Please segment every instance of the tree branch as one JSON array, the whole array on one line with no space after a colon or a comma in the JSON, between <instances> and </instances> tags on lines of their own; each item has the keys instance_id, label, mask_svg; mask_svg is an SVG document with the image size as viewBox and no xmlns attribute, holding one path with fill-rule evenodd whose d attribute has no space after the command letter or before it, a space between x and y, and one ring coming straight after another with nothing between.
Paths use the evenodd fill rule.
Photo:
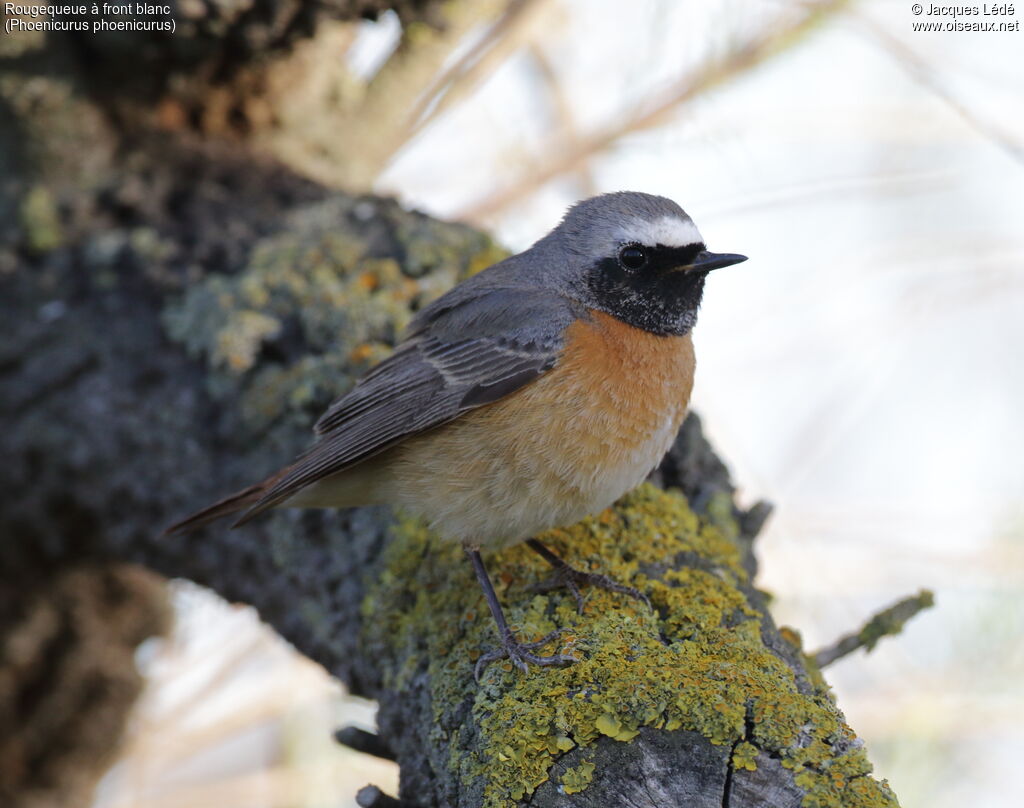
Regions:
<instances>
[{"instance_id":1,"label":"tree branch","mask_svg":"<svg viewBox=\"0 0 1024 808\"><path fill-rule=\"evenodd\" d=\"M867 651L871 651L880 639L886 636L894 636L901 633L906 623L922 611L934 606L934 594L928 590L921 590L918 594L905 598L875 615L857 632L843 637L831 645L810 655L816 667L822 669L843 657L863 648Z\"/></svg>"}]
</instances>

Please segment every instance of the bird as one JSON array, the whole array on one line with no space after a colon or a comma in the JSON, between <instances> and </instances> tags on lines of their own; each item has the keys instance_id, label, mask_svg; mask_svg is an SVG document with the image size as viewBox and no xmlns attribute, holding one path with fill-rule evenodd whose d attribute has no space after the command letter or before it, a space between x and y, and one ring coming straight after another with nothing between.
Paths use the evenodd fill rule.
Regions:
<instances>
[{"instance_id":1,"label":"bird","mask_svg":"<svg viewBox=\"0 0 1024 808\"><path fill-rule=\"evenodd\" d=\"M530 247L462 281L416 314L393 353L368 371L318 418L311 448L276 473L169 526L167 535L192 530L229 514L239 514L234 528L275 507L339 508L386 503L421 518L443 539L460 543L476 575L496 626L500 646L480 655L473 673L478 680L489 663L506 657L518 668L571 665L577 658L564 654L536 654L558 631L536 642L521 643L509 626L481 555L524 542L552 565L555 584L570 589L582 613L581 585L596 586L646 601L644 593L599 574L575 569L535 537L548 529L570 525L605 508L646 479L671 446L685 416L694 380L695 359L692 336L708 272L748 260L740 254L710 252L691 217L671 199L646 193L621 191L596 196L572 205L556 227Z\"/></svg>"}]
</instances>

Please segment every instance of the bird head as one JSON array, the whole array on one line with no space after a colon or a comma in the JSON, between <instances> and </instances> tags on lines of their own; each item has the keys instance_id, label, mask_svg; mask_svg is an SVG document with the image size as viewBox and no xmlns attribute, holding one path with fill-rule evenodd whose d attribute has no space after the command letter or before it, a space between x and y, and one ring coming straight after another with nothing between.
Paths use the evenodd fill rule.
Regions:
<instances>
[{"instance_id":1,"label":"bird head","mask_svg":"<svg viewBox=\"0 0 1024 808\"><path fill-rule=\"evenodd\" d=\"M660 335L684 335L694 327L708 271L746 261L744 255L709 252L695 224L680 206L668 198L635 192L616 192L595 197L574 205L559 225L546 239L566 257L565 269L571 276L568 284L574 297L586 306L608 313L631 325Z\"/></svg>"}]
</instances>

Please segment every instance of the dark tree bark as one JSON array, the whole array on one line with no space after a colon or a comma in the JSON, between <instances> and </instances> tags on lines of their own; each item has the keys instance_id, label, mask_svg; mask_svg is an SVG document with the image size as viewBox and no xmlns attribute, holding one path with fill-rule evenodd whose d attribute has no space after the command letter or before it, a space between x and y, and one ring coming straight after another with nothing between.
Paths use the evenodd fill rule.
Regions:
<instances>
[{"instance_id":1,"label":"dark tree bark","mask_svg":"<svg viewBox=\"0 0 1024 808\"><path fill-rule=\"evenodd\" d=\"M641 586L652 596L654 613L605 592L590 593L582 617L566 593L530 590L547 572L520 547L489 560L510 617L524 635L541 636L557 626L577 665L523 676L497 663L475 684L472 662L495 638L485 606L460 551L387 509L278 513L236 532L219 527L177 539L157 538L168 521L273 469L305 446L316 414L391 346L412 311L463 277L501 257L493 242L476 231L403 210L392 201L331 191L255 155L241 143L218 145L182 132L158 134L123 124L127 85L98 99L74 52L51 44L8 49L0 65L0 133L9 170L0 200L0 318L6 329L0 352L0 717L0 801L7 805L81 801L110 753L138 687L130 650L164 625L164 601L147 570L193 580L257 608L265 621L354 690L380 701L381 742L402 766L402 802L416 806L543 805L895 805L891 792L869 776L870 764L793 634L776 629L756 588L751 544L767 508L738 509L727 474L691 417L655 480L612 509L548 538L568 559ZM39 83L16 81L35 70Z\"/></svg>"}]
</instances>

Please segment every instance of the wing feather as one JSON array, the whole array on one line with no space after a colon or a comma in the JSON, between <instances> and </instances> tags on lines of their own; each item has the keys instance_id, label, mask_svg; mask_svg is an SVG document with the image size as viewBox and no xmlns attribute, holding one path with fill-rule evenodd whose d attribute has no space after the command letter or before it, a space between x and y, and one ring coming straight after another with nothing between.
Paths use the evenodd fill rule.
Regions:
<instances>
[{"instance_id":1,"label":"wing feather","mask_svg":"<svg viewBox=\"0 0 1024 808\"><path fill-rule=\"evenodd\" d=\"M562 348L562 332L577 314L566 299L529 290L491 290L454 306L438 306L438 313L433 318L429 309L420 315L413 336L398 346L394 354L367 373L351 391L334 402L314 426L319 440L275 481L238 523L244 522L263 511L281 503L306 486L345 469L392 446L404 438L451 421L471 409L491 403L518 390L554 366Z\"/></svg>"}]
</instances>

